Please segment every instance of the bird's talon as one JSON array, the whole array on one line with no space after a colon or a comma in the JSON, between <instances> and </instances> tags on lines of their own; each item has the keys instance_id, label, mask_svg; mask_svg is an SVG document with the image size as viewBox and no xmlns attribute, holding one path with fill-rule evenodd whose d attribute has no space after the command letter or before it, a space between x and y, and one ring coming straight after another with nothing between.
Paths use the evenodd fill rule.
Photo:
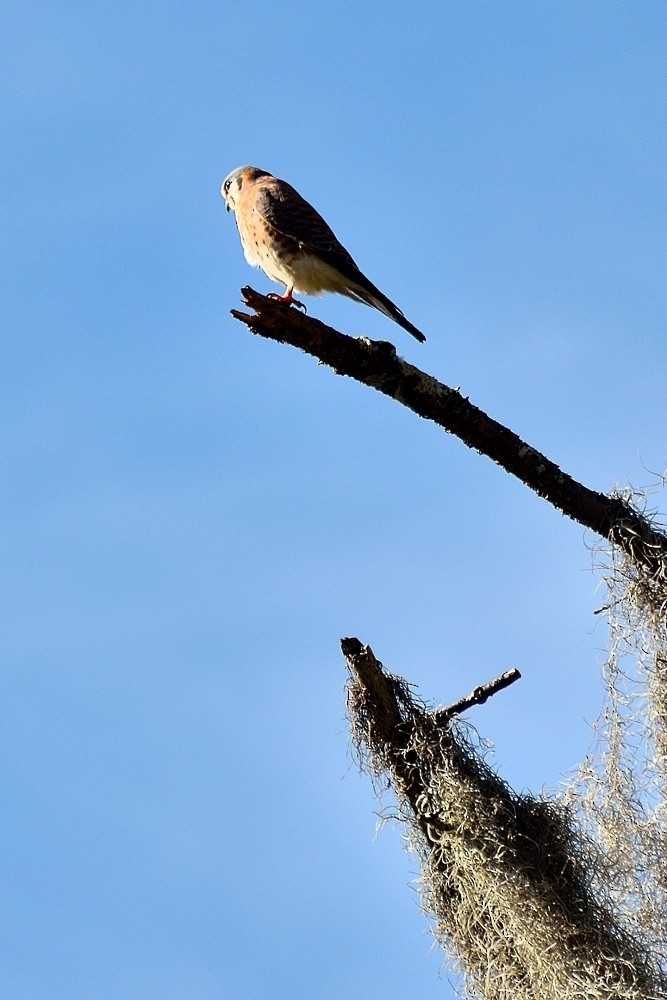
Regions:
<instances>
[{"instance_id":1,"label":"bird's talon","mask_svg":"<svg viewBox=\"0 0 667 1000\"><path fill-rule=\"evenodd\" d=\"M276 292L267 292L267 297L277 301L279 301L289 306L293 305L301 309L306 313L307 309L304 303L294 298L291 293L283 295Z\"/></svg>"}]
</instances>

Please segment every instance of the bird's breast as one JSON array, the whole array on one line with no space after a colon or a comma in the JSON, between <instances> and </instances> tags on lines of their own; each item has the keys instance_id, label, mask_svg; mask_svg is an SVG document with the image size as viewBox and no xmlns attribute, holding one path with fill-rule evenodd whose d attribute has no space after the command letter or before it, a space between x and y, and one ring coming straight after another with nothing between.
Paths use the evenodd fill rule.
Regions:
<instances>
[{"instance_id":1,"label":"bird's breast","mask_svg":"<svg viewBox=\"0 0 667 1000\"><path fill-rule=\"evenodd\" d=\"M320 295L326 292L340 291L344 280L339 272L327 263L313 251L305 247L292 237L278 232L265 224L258 214L238 212L237 222L246 260L253 266L260 266L271 280L293 288L295 292L310 295Z\"/></svg>"}]
</instances>

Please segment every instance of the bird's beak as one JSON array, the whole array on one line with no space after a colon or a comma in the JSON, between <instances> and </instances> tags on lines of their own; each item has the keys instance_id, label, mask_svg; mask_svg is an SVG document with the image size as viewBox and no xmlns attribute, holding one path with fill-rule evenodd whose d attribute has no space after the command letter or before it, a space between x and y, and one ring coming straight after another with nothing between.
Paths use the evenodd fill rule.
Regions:
<instances>
[{"instance_id":1,"label":"bird's beak","mask_svg":"<svg viewBox=\"0 0 667 1000\"><path fill-rule=\"evenodd\" d=\"M230 206L228 202L226 202L226 211L229 212L230 210Z\"/></svg>"}]
</instances>

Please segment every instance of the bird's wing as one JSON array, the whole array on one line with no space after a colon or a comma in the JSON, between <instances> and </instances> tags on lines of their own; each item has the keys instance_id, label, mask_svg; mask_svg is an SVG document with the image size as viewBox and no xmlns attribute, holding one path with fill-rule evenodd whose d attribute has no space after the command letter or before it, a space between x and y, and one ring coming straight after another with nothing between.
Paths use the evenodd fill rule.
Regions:
<instances>
[{"instance_id":1,"label":"bird's wing","mask_svg":"<svg viewBox=\"0 0 667 1000\"><path fill-rule=\"evenodd\" d=\"M292 239L301 247L319 256L347 276L356 278L360 272L353 258L338 240L333 232L321 215L290 185L282 181L276 181L272 178L270 182L260 183L255 202L255 210L269 226L286 238Z\"/></svg>"},{"instance_id":2,"label":"bird's wing","mask_svg":"<svg viewBox=\"0 0 667 1000\"><path fill-rule=\"evenodd\" d=\"M315 255L335 269L346 279L347 284L337 290L342 294L380 310L421 341L425 340L424 334L408 321L399 308L389 299L361 272L353 258L338 240L333 232L321 215L287 183L273 178L260 178L254 207L265 223L284 238L294 241L298 246Z\"/></svg>"}]
</instances>

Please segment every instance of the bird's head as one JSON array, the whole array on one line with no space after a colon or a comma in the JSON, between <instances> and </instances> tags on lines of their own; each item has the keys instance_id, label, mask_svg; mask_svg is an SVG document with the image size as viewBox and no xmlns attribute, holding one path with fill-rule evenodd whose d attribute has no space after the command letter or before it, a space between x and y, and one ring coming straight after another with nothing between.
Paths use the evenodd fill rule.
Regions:
<instances>
[{"instance_id":1,"label":"bird's head","mask_svg":"<svg viewBox=\"0 0 667 1000\"><path fill-rule=\"evenodd\" d=\"M220 193L225 201L227 211L231 210L235 211L238 198L244 184L250 185L259 178L265 176L270 176L267 172L255 167L245 166L236 169L229 174L223 182Z\"/></svg>"}]
</instances>

